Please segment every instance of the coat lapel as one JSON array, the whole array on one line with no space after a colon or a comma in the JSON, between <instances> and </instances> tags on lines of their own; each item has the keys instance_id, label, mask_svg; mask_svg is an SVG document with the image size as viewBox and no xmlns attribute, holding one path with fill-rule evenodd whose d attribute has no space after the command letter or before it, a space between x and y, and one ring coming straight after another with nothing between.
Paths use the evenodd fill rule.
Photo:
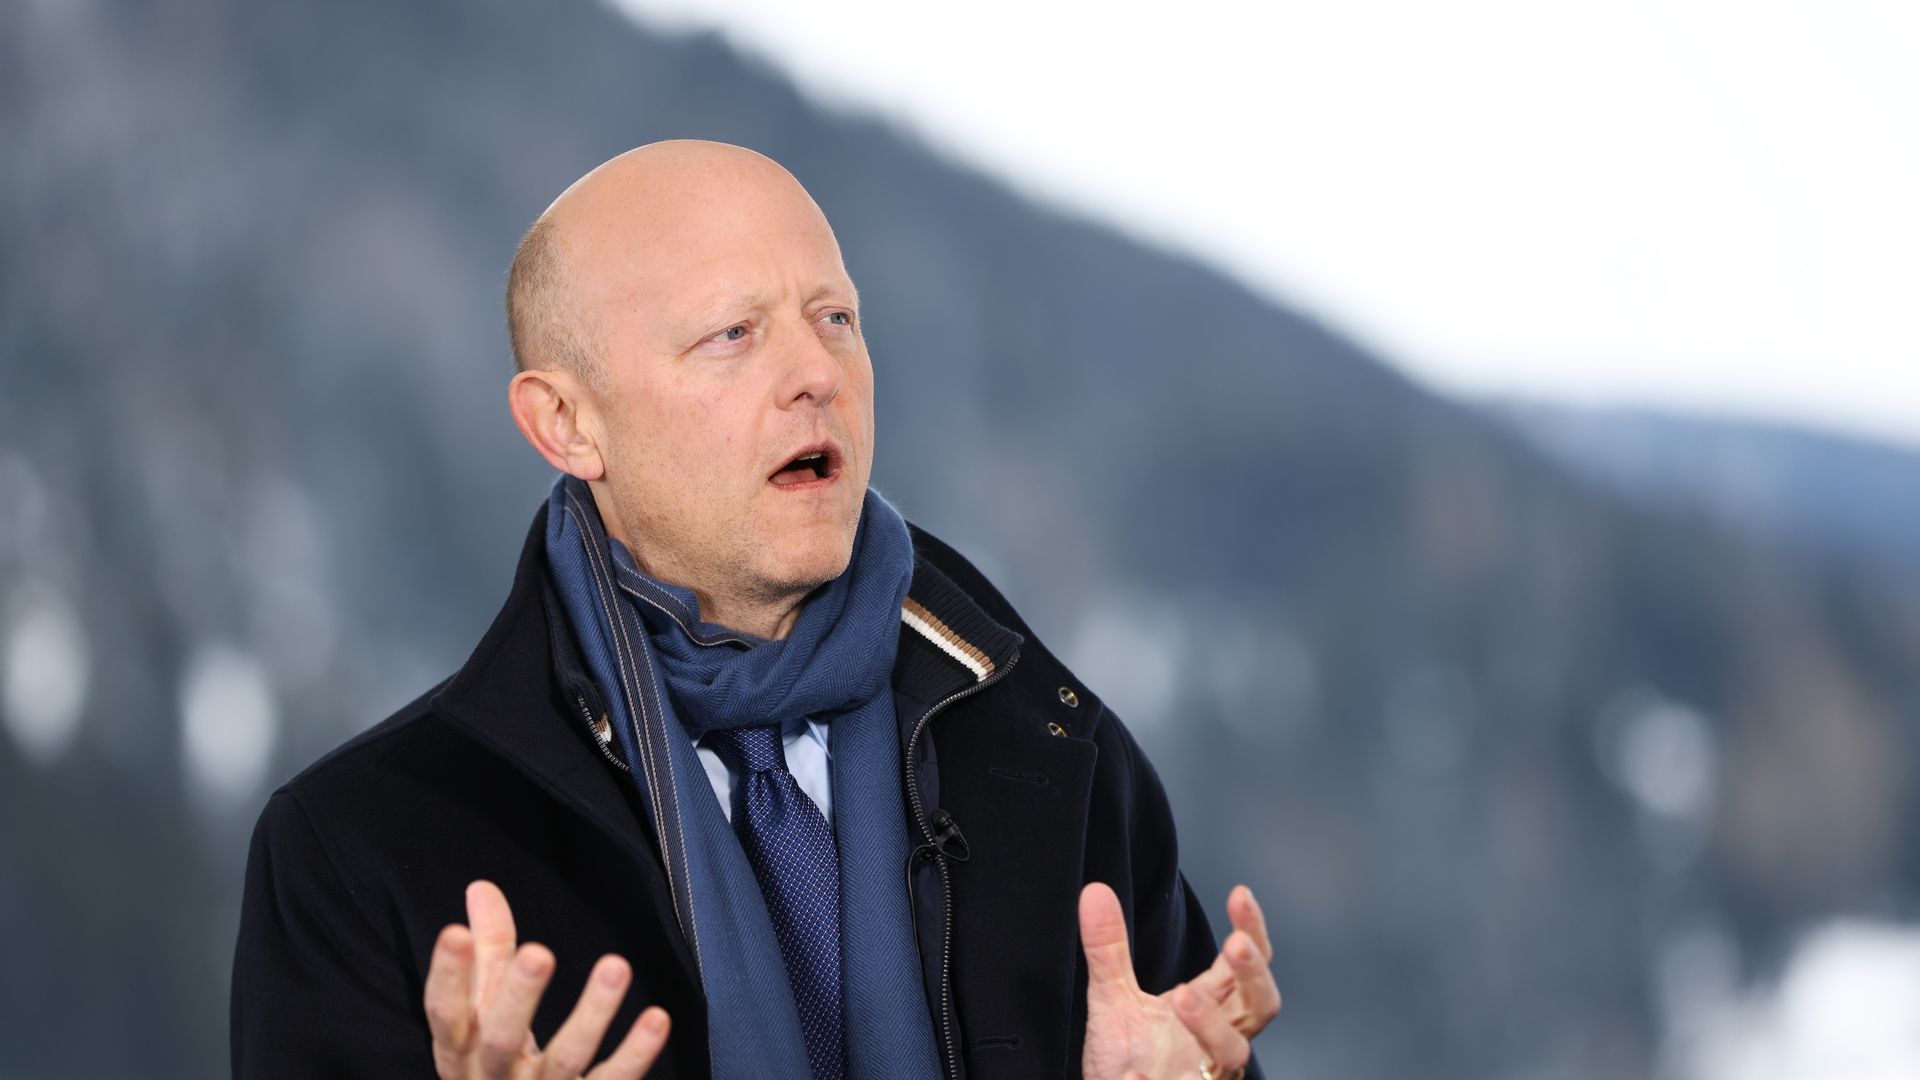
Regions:
<instances>
[{"instance_id":1,"label":"coat lapel","mask_svg":"<svg viewBox=\"0 0 1920 1080\"><path fill-rule=\"evenodd\" d=\"M594 746L588 723L604 714L598 694L578 663L566 662L575 651L563 622L553 619L544 564L545 506L536 516L521 555L509 599L467 662L433 701L433 708L458 728L518 768L553 797L607 836L616 848L644 868L648 892L641 907L657 914L689 981L699 984L693 957L671 916L674 909L663 869L641 807L621 790L613 768Z\"/></svg>"}]
</instances>

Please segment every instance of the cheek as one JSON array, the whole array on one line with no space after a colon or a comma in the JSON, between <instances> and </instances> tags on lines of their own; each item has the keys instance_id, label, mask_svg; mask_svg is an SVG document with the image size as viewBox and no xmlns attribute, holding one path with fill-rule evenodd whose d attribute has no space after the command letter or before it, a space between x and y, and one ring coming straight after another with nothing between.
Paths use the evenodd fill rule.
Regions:
<instances>
[{"instance_id":1,"label":"cheek","mask_svg":"<svg viewBox=\"0 0 1920 1080\"><path fill-rule=\"evenodd\" d=\"M669 441L684 450L689 457L699 457L702 448L709 448L727 438L729 432L720 421L727 411L725 396L717 390L678 386L668 389L663 395L664 407L660 409L659 426L664 441Z\"/></svg>"},{"instance_id":2,"label":"cheek","mask_svg":"<svg viewBox=\"0 0 1920 1080\"><path fill-rule=\"evenodd\" d=\"M677 464L685 485L711 495L742 473L742 465L756 462L762 454L756 412L737 395L718 389L685 393L668 423L671 446L663 448Z\"/></svg>"},{"instance_id":3,"label":"cheek","mask_svg":"<svg viewBox=\"0 0 1920 1080\"><path fill-rule=\"evenodd\" d=\"M692 427L689 433L689 445L702 447L701 453L708 468L719 469L737 454L753 450L750 429L742 423L743 409L741 403L730 396L715 392L696 397L689 409L688 419Z\"/></svg>"},{"instance_id":4,"label":"cheek","mask_svg":"<svg viewBox=\"0 0 1920 1080\"><path fill-rule=\"evenodd\" d=\"M863 414L870 424L873 411L874 377L870 364L864 358L849 367L840 395L855 410Z\"/></svg>"}]
</instances>

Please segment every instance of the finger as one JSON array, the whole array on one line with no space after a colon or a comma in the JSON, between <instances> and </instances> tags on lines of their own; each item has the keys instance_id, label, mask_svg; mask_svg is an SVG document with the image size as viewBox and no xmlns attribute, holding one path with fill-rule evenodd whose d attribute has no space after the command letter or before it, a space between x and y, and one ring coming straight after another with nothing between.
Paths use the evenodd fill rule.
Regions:
<instances>
[{"instance_id":1,"label":"finger","mask_svg":"<svg viewBox=\"0 0 1920 1080\"><path fill-rule=\"evenodd\" d=\"M1235 887L1230 893L1227 904L1230 920L1236 929L1245 931L1258 949L1264 963L1271 963L1273 954L1263 913L1249 886L1242 884Z\"/></svg>"},{"instance_id":2,"label":"finger","mask_svg":"<svg viewBox=\"0 0 1920 1080\"><path fill-rule=\"evenodd\" d=\"M651 1006L644 1010L612 1056L586 1076L588 1080L640 1080L651 1067L664 1046L670 1030L670 1019L665 1010L657 1006Z\"/></svg>"},{"instance_id":3,"label":"finger","mask_svg":"<svg viewBox=\"0 0 1920 1080\"><path fill-rule=\"evenodd\" d=\"M462 1064L473 1035L473 1008L471 988L473 965L473 939L469 930L461 924L451 924L443 929L436 941L424 990L424 1004L432 1037L435 1066L442 1080L455 1080L462 1075Z\"/></svg>"},{"instance_id":4,"label":"finger","mask_svg":"<svg viewBox=\"0 0 1920 1080\"><path fill-rule=\"evenodd\" d=\"M1227 956L1224 946L1208 968L1191 979L1186 983L1214 1003L1225 1003L1237 990L1237 975Z\"/></svg>"},{"instance_id":5,"label":"finger","mask_svg":"<svg viewBox=\"0 0 1920 1080\"><path fill-rule=\"evenodd\" d=\"M1175 1014L1192 1034L1209 1060L1222 1069L1231 1070L1244 1067L1251 1056L1248 1039L1233 1027L1220 1008L1184 984L1170 993Z\"/></svg>"},{"instance_id":6,"label":"finger","mask_svg":"<svg viewBox=\"0 0 1920 1080\"><path fill-rule=\"evenodd\" d=\"M529 943L518 950L491 999L481 1013L478 1054L482 1075L493 1080L505 1080L530 1044L530 1026L535 1010L553 972L555 958L545 946Z\"/></svg>"},{"instance_id":7,"label":"finger","mask_svg":"<svg viewBox=\"0 0 1920 1080\"><path fill-rule=\"evenodd\" d=\"M517 933L510 907L502 891L490 881L476 880L466 888L466 902L468 917L475 941L474 1005L483 1012L512 961L517 943Z\"/></svg>"},{"instance_id":8,"label":"finger","mask_svg":"<svg viewBox=\"0 0 1920 1080\"><path fill-rule=\"evenodd\" d=\"M1241 1001L1242 1015L1235 1018L1235 1027L1250 1038L1267 1025L1281 1009L1282 1000L1270 968L1250 935L1236 929L1223 946L1221 954L1232 969Z\"/></svg>"},{"instance_id":9,"label":"finger","mask_svg":"<svg viewBox=\"0 0 1920 1080\"><path fill-rule=\"evenodd\" d=\"M606 955L597 962L572 1012L550 1042L542 1059L541 1080L573 1080L586 1070L599 1047L608 1026L625 996L631 977L631 969L625 960L615 955Z\"/></svg>"},{"instance_id":10,"label":"finger","mask_svg":"<svg viewBox=\"0 0 1920 1080\"><path fill-rule=\"evenodd\" d=\"M1110 987L1137 990L1138 986L1131 963L1125 918L1117 897L1108 885L1096 882L1084 887L1079 903L1079 919L1081 939L1087 962L1090 987Z\"/></svg>"}]
</instances>

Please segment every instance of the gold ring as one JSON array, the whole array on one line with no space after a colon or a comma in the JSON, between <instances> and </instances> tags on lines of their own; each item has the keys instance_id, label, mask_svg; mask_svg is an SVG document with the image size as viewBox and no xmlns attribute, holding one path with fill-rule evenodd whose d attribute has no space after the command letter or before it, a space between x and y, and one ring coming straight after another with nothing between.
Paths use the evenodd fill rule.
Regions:
<instances>
[{"instance_id":1,"label":"gold ring","mask_svg":"<svg viewBox=\"0 0 1920 1080\"><path fill-rule=\"evenodd\" d=\"M1236 1068L1229 1071L1221 1071L1217 1065L1209 1059L1202 1059L1197 1068L1201 1080L1244 1080L1245 1074L1244 1068Z\"/></svg>"}]
</instances>

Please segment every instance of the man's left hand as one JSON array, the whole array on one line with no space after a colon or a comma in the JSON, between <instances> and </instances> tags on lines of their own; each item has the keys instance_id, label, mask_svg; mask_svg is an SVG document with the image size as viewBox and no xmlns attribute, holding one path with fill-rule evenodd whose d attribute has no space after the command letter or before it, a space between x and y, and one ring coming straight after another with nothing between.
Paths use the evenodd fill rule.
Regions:
<instances>
[{"instance_id":1,"label":"man's left hand","mask_svg":"<svg viewBox=\"0 0 1920 1080\"><path fill-rule=\"evenodd\" d=\"M1089 973L1087 1026L1082 1069L1087 1080L1166 1080L1196 1077L1230 1078L1240 1075L1250 1059L1250 1039L1277 1015L1282 1001L1269 967L1272 953L1261 912L1248 887L1239 885L1228 895L1228 915L1235 928L1206 972L1157 996L1140 989L1133 971L1123 912L1113 891L1105 884L1091 883L1081 893L1079 913L1081 936Z\"/></svg>"}]
</instances>

